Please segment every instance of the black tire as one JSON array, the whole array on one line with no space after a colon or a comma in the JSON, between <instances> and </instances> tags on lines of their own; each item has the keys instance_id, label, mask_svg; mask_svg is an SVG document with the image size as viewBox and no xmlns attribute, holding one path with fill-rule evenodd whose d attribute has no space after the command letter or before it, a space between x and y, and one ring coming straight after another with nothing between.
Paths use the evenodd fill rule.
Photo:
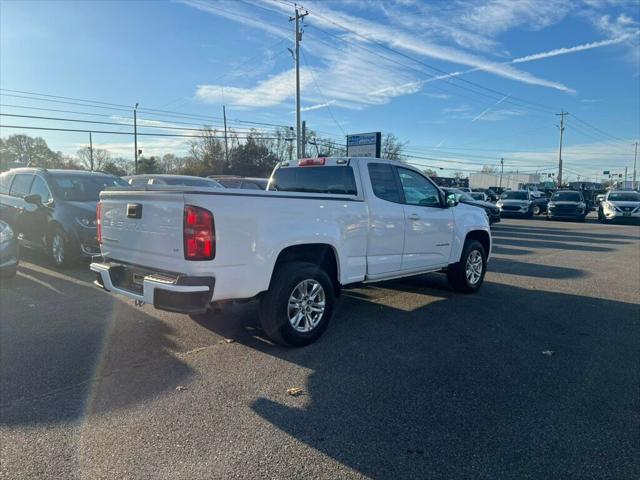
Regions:
<instances>
[{"instance_id":1,"label":"black tire","mask_svg":"<svg viewBox=\"0 0 640 480\"><path fill-rule=\"evenodd\" d=\"M311 344L319 338L327 327L333 314L335 298L334 287L332 282L327 273L318 265L306 262L290 262L277 267L273 275L269 289L262 297L260 301L260 320L265 333L274 341L282 345L299 347ZM289 301L290 297L301 290L295 290L306 281L321 285L324 298L324 308L315 325L311 327L306 316L299 321L300 328L310 327L310 331L301 331L293 326L290 315L296 311L290 312ZM313 315L313 311L308 311L308 315Z\"/></svg>"},{"instance_id":2,"label":"black tire","mask_svg":"<svg viewBox=\"0 0 640 480\"><path fill-rule=\"evenodd\" d=\"M538 216L536 215L540 215L542 213L541 209L539 205L534 205L532 210L532 214Z\"/></svg>"},{"instance_id":3,"label":"black tire","mask_svg":"<svg viewBox=\"0 0 640 480\"><path fill-rule=\"evenodd\" d=\"M47 253L49 260L55 268L67 268L71 263L72 259L72 255L70 243L62 228L56 226L52 228L47 240Z\"/></svg>"},{"instance_id":4,"label":"black tire","mask_svg":"<svg viewBox=\"0 0 640 480\"><path fill-rule=\"evenodd\" d=\"M467 239L464 246L460 261L450 266L447 271L447 276L450 286L456 291L464 293L475 293L482 285L486 272L487 265L485 249L479 241L471 239ZM477 281L473 282L468 278L466 270L467 263L474 252L479 252L482 262L480 277Z\"/></svg>"}]
</instances>

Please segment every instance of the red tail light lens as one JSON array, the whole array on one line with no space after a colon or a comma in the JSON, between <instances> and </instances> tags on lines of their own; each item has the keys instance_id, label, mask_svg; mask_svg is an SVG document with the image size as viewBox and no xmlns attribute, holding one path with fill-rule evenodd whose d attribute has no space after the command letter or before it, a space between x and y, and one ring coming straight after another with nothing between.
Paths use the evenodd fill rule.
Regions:
<instances>
[{"instance_id":1,"label":"red tail light lens","mask_svg":"<svg viewBox=\"0 0 640 480\"><path fill-rule=\"evenodd\" d=\"M102 243L102 229L101 225L102 207L100 202L98 202L96 208L96 234L98 243Z\"/></svg>"},{"instance_id":2,"label":"red tail light lens","mask_svg":"<svg viewBox=\"0 0 640 480\"><path fill-rule=\"evenodd\" d=\"M183 232L184 244L184 256L186 260L212 260L215 256L215 231L213 215L210 211L199 207L189 205L185 205L184 210Z\"/></svg>"},{"instance_id":3,"label":"red tail light lens","mask_svg":"<svg viewBox=\"0 0 640 480\"><path fill-rule=\"evenodd\" d=\"M303 166L318 166L325 165L325 162L326 158L324 157L321 157L317 158L310 158L300 159L298 163L298 166L302 167Z\"/></svg>"}]
</instances>

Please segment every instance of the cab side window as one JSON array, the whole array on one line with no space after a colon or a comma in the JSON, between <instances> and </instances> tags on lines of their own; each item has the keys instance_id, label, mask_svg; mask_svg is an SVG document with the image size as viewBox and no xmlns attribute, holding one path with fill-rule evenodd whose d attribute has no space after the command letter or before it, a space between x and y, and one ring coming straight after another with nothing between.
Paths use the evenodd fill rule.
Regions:
<instances>
[{"instance_id":1,"label":"cab side window","mask_svg":"<svg viewBox=\"0 0 640 480\"><path fill-rule=\"evenodd\" d=\"M40 195L42 203L46 204L52 201L52 196L49 188L45 180L41 176L36 175L33 182L31 186L30 194L36 194Z\"/></svg>"},{"instance_id":2,"label":"cab side window","mask_svg":"<svg viewBox=\"0 0 640 480\"><path fill-rule=\"evenodd\" d=\"M10 195L17 197L22 198L28 194L29 192L33 176L32 174L16 174L10 190Z\"/></svg>"},{"instance_id":3,"label":"cab side window","mask_svg":"<svg viewBox=\"0 0 640 480\"><path fill-rule=\"evenodd\" d=\"M384 200L396 203L401 203L401 195L396 180L395 173L391 165L383 163L368 163L368 170L374 194L377 197Z\"/></svg>"},{"instance_id":4,"label":"cab side window","mask_svg":"<svg viewBox=\"0 0 640 480\"><path fill-rule=\"evenodd\" d=\"M423 176L416 172L403 168L398 168L398 172L404 193L406 204L431 207L440 207L440 197L437 187Z\"/></svg>"}]
</instances>

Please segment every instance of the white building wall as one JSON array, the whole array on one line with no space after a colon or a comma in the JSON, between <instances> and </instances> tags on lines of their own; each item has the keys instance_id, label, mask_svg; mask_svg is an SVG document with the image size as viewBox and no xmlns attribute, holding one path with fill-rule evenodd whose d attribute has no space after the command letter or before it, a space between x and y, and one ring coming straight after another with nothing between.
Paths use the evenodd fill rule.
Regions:
<instances>
[{"instance_id":1,"label":"white building wall","mask_svg":"<svg viewBox=\"0 0 640 480\"><path fill-rule=\"evenodd\" d=\"M540 174L534 174L510 173L504 173L502 177L502 188L518 189L519 185L525 183L540 183ZM486 173L471 173L469 176L469 184L470 188L488 188L494 186L500 186L500 174Z\"/></svg>"}]
</instances>

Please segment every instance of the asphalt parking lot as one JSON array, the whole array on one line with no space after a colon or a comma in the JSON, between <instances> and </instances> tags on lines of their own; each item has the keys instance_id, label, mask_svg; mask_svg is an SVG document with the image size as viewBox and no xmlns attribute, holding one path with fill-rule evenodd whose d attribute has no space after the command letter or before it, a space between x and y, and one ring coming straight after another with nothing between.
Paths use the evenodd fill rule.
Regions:
<instances>
[{"instance_id":1,"label":"asphalt parking lot","mask_svg":"<svg viewBox=\"0 0 640 480\"><path fill-rule=\"evenodd\" d=\"M640 226L548 222L538 217L531 220L505 220L494 227L494 254L483 289L471 297L450 292L441 274L345 290L332 324L319 342L304 349L285 349L271 344L261 336L254 304L225 306L213 316L195 319L133 306L94 288L86 265L63 271L52 270L38 254L28 252L14 280L0 280L0 476L4 478L146 478L179 479L230 478L474 478L483 479L527 478L640 479ZM286 389L301 386L303 394L291 397Z\"/></svg>"}]
</instances>

